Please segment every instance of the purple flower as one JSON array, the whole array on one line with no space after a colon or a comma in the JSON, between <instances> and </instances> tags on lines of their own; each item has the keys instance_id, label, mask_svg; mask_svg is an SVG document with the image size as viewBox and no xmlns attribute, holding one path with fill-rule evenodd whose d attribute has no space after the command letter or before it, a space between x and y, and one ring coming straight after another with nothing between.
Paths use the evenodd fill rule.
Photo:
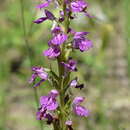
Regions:
<instances>
[{"instance_id":1,"label":"purple flower","mask_svg":"<svg viewBox=\"0 0 130 130\"><path fill-rule=\"evenodd\" d=\"M77 76L75 79L71 81L70 86L72 87L76 87L78 83L77 80Z\"/></svg>"},{"instance_id":2,"label":"purple flower","mask_svg":"<svg viewBox=\"0 0 130 130\"><path fill-rule=\"evenodd\" d=\"M43 8L48 7L51 1L51 0L46 1L48 2L42 3L36 6L36 8L41 8L39 9Z\"/></svg>"},{"instance_id":3,"label":"purple flower","mask_svg":"<svg viewBox=\"0 0 130 130\"><path fill-rule=\"evenodd\" d=\"M61 23L63 22L65 18L64 17L60 17L59 20L60 24Z\"/></svg>"},{"instance_id":4,"label":"purple flower","mask_svg":"<svg viewBox=\"0 0 130 130\"><path fill-rule=\"evenodd\" d=\"M33 87L37 87L41 85L41 83L45 81L44 79L41 79L39 82L35 83Z\"/></svg>"},{"instance_id":5,"label":"purple flower","mask_svg":"<svg viewBox=\"0 0 130 130\"><path fill-rule=\"evenodd\" d=\"M90 33L88 32L75 32L74 35L74 39L81 38L79 39L83 38L88 34Z\"/></svg>"},{"instance_id":6,"label":"purple flower","mask_svg":"<svg viewBox=\"0 0 130 130\"><path fill-rule=\"evenodd\" d=\"M71 81L70 84L71 87L80 88L80 89L84 88L84 84L78 84L78 78L77 77Z\"/></svg>"},{"instance_id":7,"label":"purple flower","mask_svg":"<svg viewBox=\"0 0 130 130\"><path fill-rule=\"evenodd\" d=\"M59 47L55 46L50 47L47 51L46 49L43 53L45 57L46 56L50 59L54 59L60 55L60 51Z\"/></svg>"},{"instance_id":8,"label":"purple flower","mask_svg":"<svg viewBox=\"0 0 130 130\"><path fill-rule=\"evenodd\" d=\"M46 113L46 111L42 112L40 110L39 108L39 110L36 114L36 119L39 120L47 119L47 124L51 124L53 120L53 116L49 113Z\"/></svg>"},{"instance_id":9,"label":"purple flower","mask_svg":"<svg viewBox=\"0 0 130 130\"><path fill-rule=\"evenodd\" d=\"M47 17L40 17L42 18L38 18L38 19L33 21L34 23L39 24L47 20Z\"/></svg>"},{"instance_id":10,"label":"purple flower","mask_svg":"<svg viewBox=\"0 0 130 130\"><path fill-rule=\"evenodd\" d=\"M78 105L84 101L86 99L83 97L76 97L73 101L74 106L75 105Z\"/></svg>"},{"instance_id":11,"label":"purple flower","mask_svg":"<svg viewBox=\"0 0 130 130\"><path fill-rule=\"evenodd\" d=\"M59 94L57 90L51 90L49 94L46 96L41 96L40 99L40 106L42 107L40 107L38 112L36 114L37 120L41 120L46 118L47 119L49 120L46 122L50 123L52 123L50 122L54 119L53 118L49 112L48 114L48 111L52 111L56 110L58 106L58 101L57 103L56 98L58 95Z\"/></svg>"},{"instance_id":12,"label":"purple flower","mask_svg":"<svg viewBox=\"0 0 130 130\"><path fill-rule=\"evenodd\" d=\"M55 19L54 15L50 12L51 11L45 10L45 14L47 18L47 19L51 20L55 20Z\"/></svg>"},{"instance_id":13,"label":"purple flower","mask_svg":"<svg viewBox=\"0 0 130 130\"><path fill-rule=\"evenodd\" d=\"M48 74L45 72L43 67L32 67L32 71L34 71L34 74L38 76L42 79L47 80L48 78Z\"/></svg>"},{"instance_id":14,"label":"purple flower","mask_svg":"<svg viewBox=\"0 0 130 130\"><path fill-rule=\"evenodd\" d=\"M85 117L89 115L89 110L84 107L80 105L84 100L84 97L76 97L73 102L73 110L76 115L80 116L84 116Z\"/></svg>"},{"instance_id":15,"label":"purple flower","mask_svg":"<svg viewBox=\"0 0 130 130\"><path fill-rule=\"evenodd\" d=\"M53 121L53 116L49 113L45 114L44 116L47 120L47 124L50 125Z\"/></svg>"},{"instance_id":16,"label":"purple flower","mask_svg":"<svg viewBox=\"0 0 130 130\"><path fill-rule=\"evenodd\" d=\"M49 6L49 2L45 2L45 3L40 4L35 7L37 8L41 8L39 9L44 8Z\"/></svg>"},{"instance_id":17,"label":"purple flower","mask_svg":"<svg viewBox=\"0 0 130 130\"><path fill-rule=\"evenodd\" d=\"M41 111L49 110L52 111L57 109L58 105L57 100L56 102L56 98L58 95L58 91L56 90L51 90L51 92L47 95L49 96L41 96L40 99L40 104L42 108L41 107Z\"/></svg>"},{"instance_id":18,"label":"purple flower","mask_svg":"<svg viewBox=\"0 0 130 130\"><path fill-rule=\"evenodd\" d=\"M55 20L55 16L50 12L51 11L45 10L45 13L46 17L44 17L38 18L38 19L33 21L34 23L39 24L47 20Z\"/></svg>"},{"instance_id":19,"label":"purple flower","mask_svg":"<svg viewBox=\"0 0 130 130\"><path fill-rule=\"evenodd\" d=\"M82 42L79 46L79 48L81 52L86 51L87 51L91 48L93 47L92 41L87 39L83 41Z\"/></svg>"},{"instance_id":20,"label":"purple flower","mask_svg":"<svg viewBox=\"0 0 130 130\"><path fill-rule=\"evenodd\" d=\"M73 37L74 38L72 43L73 47L73 48L78 49L82 52L86 51L93 47L92 41L87 39L87 38L84 37L88 34L90 33L88 32L76 32L72 29L70 27L68 31Z\"/></svg>"},{"instance_id":21,"label":"purple flower","mask_svg":"<svg viewBox=\"0 0 130 130\"><path fill-rule=\"evenodd\" d=\"M49 94L50 97L55 98L59 95L59 92L56 90L51 90Z\"/></svg>"},{"instance_id":22,"label":"purple flower","mask_svg":"<svg viewBox=\"0 0 130 130\"><path fill-rule=\"evenodd\" d=\"M70 120L68 120L64 123L68 126L72 126L72 121Z\"/></svg>"},{"instance_id":23,"label":"purple flower","mask_svg":"<svg viewBox=\"0 0 130 130\"><path fill-rule=\"evenodd\" d=\"M48 74L45 72L43 67L32 67L32 71L34 72L31 77L29 81L29 83L30 83L34 82L37 77L39 77L41 80L32 87L37 87L38 86L44 81L48 79Z\"/></svg>"},{"instance_id":24,"label":"purple flower","mask_svg":"<svg viewBox=\"0 0 130 130\"><path fill-rule=\"evenodd\" d=\"M61 33L61 27L57 26L51 31L52 33L52 34L56 35L60 33Z\"/></svg>"},{"instance_id":25,"label":"purple flower","mask_svg":"<svg viewBox=\"0 0 130 130\"><path fill-rule=\"evenodd\" d=\"M90 32L75 32L74 34L73 47L76 49L78 49L82 52L89 50L91 47L92 49L93 43L92 45L92 41L89 40L84 37Z\"/></svg>"},{"instance_id":26,"label":"purple flower","mask_svg":"<svg viewBox=\"0 0 130 130\"><path fill-rule=\"evenodd\" d=\"M51 41L50 41L52 45L59 45L63 43L67 40L67 35L63 33L60 33L58 34L51 39Z\"/></svg>"},{"instance_id":27,"label":"purple flower","mask_svg":"<svg viewBox=\"0 0 130 130\"><path fill-rule=\"evenodd\" d=\"M39 120L43 120L45 117L45 115L47 111L46 109L43 111L41 111L42 107L38 108L38 111L36 113L36 119Z\"/></svg>"},{"instance_id":28,"label":"purple flower","mask_svg":"<svg viewBox=\"0 0 130 130\"><path fill-rule=\"evenodd\" d=\"M69 120L65 122L66 126L67 124L68 130L73 130L72 126L72 122L73 121Z\"/></svg>"},{"instance_id":29,"label":"purple flower","mask_svg":"<svg viewBox=\"0 0 130 130\"><path fill-rule=\"evenodd\" d=\"M42 120L44 117L44 113L39 111L36 113L36 119L38 120Z\"/></svg>"},{"instance_id":30,"label":"purple flower","mask_svg":"<svg viewBox=\"0 0 130 130\"><path fill-rule=\"evenodd\" d=\"M89 115L89 111L84 107L79 105L75 105L77 106L74 106L73 110L76 115L80 116L84 116L85 117Z\"/></svg>"},{"instance_id":31,"label":"purple flower","mask_svg":"<svg viewBox=\"0 0 130 130\"><path fill-rule=\"evenodd\" d=\"M58 103L57 103L55 98L52 98L48 96L42 96L40 99L40 103L42 107L41 111L44 111L46 109L52 111L56 109L57 109L58 105Z\"/></svg>"},{"instance_id":32,"label":"purple flower","mask_svg":"<svg viewBox=\"0 0 130 130\"><path fill-rule=\"evenodd\" d=\"M71 6L72 13L73 12L82 12L86 9L88 5L85 1L81 0L76 0L78 1L72 1L70 6Z\"/></svg>"},{"instance_id":33,"label":"purple flower","mask_svg":"<svg viewBox=\"0 0 130 130\"><path fill-rule=\"evenodd\" d=\"M90 15L86 10L88 6L88 4L83 0L76 0L78 1L74 0L76 1L72 1L70 5L72 12L83 12L85 15L86 16L90 18L92 18L94 17Z\"/></svg>"},{"instance_id":34,"label":"purple flower","mask_svg":"<svg viewBox=\"0 0 130 130\"><path fill-rule=\"evenodd\" d=\"M65 68L69 71L77 71L76 65L77 63L75 60L71 59L69 59L67 63L63 62L61 62L62 66L63 64Z\"/></svg>"}]
</instances>

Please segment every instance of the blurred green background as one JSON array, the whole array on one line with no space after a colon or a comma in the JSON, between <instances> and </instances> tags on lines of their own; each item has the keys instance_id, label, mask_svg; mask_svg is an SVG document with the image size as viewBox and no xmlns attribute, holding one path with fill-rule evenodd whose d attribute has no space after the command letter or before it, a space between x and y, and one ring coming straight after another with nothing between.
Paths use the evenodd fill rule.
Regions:
<instances>
[{"instance_id":1,"label":"blurred green background","mask_svg":"<svg viewBox=\"0 0 130 130\"><path fill-rule=\"evenodd\" d=\"M78 58L78 65L79 71L75 73L80 77L80 81L85 83L86 85L85 89L81 92L75 90L75 95L81 95L86 97L86 102L83 104L91 110L91 114L87 119L76 117L75 118L74 124L77 130L130 130L130 86L129 82L130 70L130 0L89 0L89 12L96 17L92 19L89 19L80 14L78 19L74 20L71 26L78 31L91 31L89 38L93 40L94 46L90 51L83 53L75 52L74 58ZM37 106L35 96L36 96L34 90L28 84L28 80L31 74L31 65L42 65L46 67L51 64L46 58L42 56L42 51L47 49L47 42L51 36L50 34L51 22L46 22L43 24L37 25L32 23L32 21L42 15L43 11L38 11L35 7L39 2L39 0L0 0L0 72L0 130L39 130L39 125L35 118L35 114ZM47 93L50 88L47 83L46 83L38 88L38 96L43 95ZM51 127L49 127L44 124L44 130L51 130ZM56 69L55 61L52 61L52 67ZM52 11L57 14L56 10Z\"/></svg>"}]
</instances>

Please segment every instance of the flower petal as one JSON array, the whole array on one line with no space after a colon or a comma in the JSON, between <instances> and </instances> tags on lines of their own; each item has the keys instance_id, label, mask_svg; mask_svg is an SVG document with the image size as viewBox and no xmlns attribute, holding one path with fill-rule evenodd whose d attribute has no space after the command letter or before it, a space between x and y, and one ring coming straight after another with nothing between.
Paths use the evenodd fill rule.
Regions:
<instances>
[{"instance_id":1,"label":"flower petal","mask_svg":"<svg viewBox=\"0 0 130 130\"><path fill-rule=\"evenodd\" d=\"M47 18L47 19L51 20L55 20L55 19L54 15L50 12L51 11L45 10L45 14Z\"/></svg>"},{"instance_id":2,"label":"flower petal","mask_svg":"<svg viewBox=\"0 0 130 130\"><path fill-rule=\"evenodd\" d=\"M48 110L52 111L57 109L58 105L58 104L56 100L51 98L48 102L47 107L46 106L47 110Z\"/></svg>"},{"instance_id":3,"label":"flower petal","mask_svg":"<svg viewBox=\"0 0 130 130\"><path fill-rule=\"evenodd\" d=\"M72 80L70 84L71 87L76 87L78 83L77 81L77 77L76 79Z\"/></svg>"},{"instance_id":4,"label":"flower petal","mask_svg":"<svg viewBox=\"0 0 130 130\"><path fill-rule=\"evenodd\" d=\"M51 90L49 94L51 96L49 97L56 98L59 94L60 93L56 90Z\"/></svg>"},{"instance_id":5,"label":"flower petal","mask_svg":"<svg viewBox=\"0 0 130 130\"><path fill-rule=\"evenodd\" d=\"M88 5L85 1L81 0L77 0L79 1L75 1L71 2L71 8L72 12L80 12L84 11L87 7Z\"/></svg>"},{"instance_id":6,"label":"flower petal","mask_svg":"<svg viewBox=\"0 0 130 130\"><path fill-rule=\"evenodd\" d=\"M51 2L45 2L47 3L43 3L36 6L36 8L41 8L39 9L43 8L48 7L50 3Z\"/></svg>"},{"instance_id":7,"label":"flower petal","mask_svg":"<svg viewBox=\"0 0 130 130\"><path fill-rule=\"evenodd\" d=\"M82 44L79 44L79 48L81 52L86 51L87 51L91 48L93 47L92 41L88 40L84 40L80 43Z\"/></svg>"},{"instance_id":8,"label":"flower petal","mask_svg":"<svg viewBox=\"0 0 130 130\"><path fill-rule=\"evenodd\" d=\"M33 85L35 86L32 87L37 87L41 85L41 83L45 81L46 80L42 79L37 83Z\"/></svg>"},{"instance_id":9,"label":"flower petal","mask_svg":"<svg viewBox=\"0 0 130 130\"><path fill-rule=\"evenodd\" d=\"M77 66L77 62L74 60L73 59L69 59L67 63L61 62L62 65L69 71L77 71L76 64Z\"/></svg>"},{"instance_id":10,"label":"flower petal","mask_svg":"<svg viewBox=\"0 0 130 130\"><path fill-rule=\"evenodd\" d=\"M60 55L60 49L57 47L50 47L49 49L44 51L43 54L43 55L48 57L50 59L54 59Z\"/></svg>"},{"instance_id":11,"label":"flower petal","mask_svg":"<svg viewBox=\"0 0 130 130\"><path fill-rule=\"evenodd\" d=\"M72 121L70 120L68 120L64 123L68 126L72 126Z\"/></svg>"},{"instance_id":12,"label":"flower petal","mask_svg":"<svg viewBox=\"0 0 130 130\"><path fill-rule=\"evenodd\" d=\"M39 24L47 20L47 17L42 17L38 19L32 22L35 22L33 23Z\"/></svg>"},{"instance_id":13,"label":"flower petal","mask_svg":"<svg viewBox=\"0 0 130 130\"><path fill-rule=\"evenodd\" d=\"M76 107L75 105L73 109L75 114L79 116L84 116L85 117L89 115L89 109L88 111L85 107L78 105L76 105Z\"/></svg>"},{"instance_id":14,"label":"flower petal","mask_svg":"<svg viewBox=\"0 0 130 130\"><path fill-rule=\"evenodd\" d=\"M74 106L75 105L78 105L86 99L83 97L78 96L80 97L75 97L73 101Z\"/></svg>"},{"instance_id":15,"label":"flower petal","mask_svg":"<svg viewBox=\"0 0 130 130\"><path fill-rule=\"evenodd\" d=\"M52 44L55 45L59 45L63 43L67 40L67 35L62 33L59 34L53 37L53 39L51 41Z\"/></svg>"},{"instance_id":16,"label":"flower petal","mask_svg":"<svg viewBox=\"0 0 130 130\"><path fill-rule=\"evenodd\" d=\"M30 79L29 80L30 85L35 79L37 76L37 74L35 73L33 74L32 75Z\"/></svg>"}]
</instances>

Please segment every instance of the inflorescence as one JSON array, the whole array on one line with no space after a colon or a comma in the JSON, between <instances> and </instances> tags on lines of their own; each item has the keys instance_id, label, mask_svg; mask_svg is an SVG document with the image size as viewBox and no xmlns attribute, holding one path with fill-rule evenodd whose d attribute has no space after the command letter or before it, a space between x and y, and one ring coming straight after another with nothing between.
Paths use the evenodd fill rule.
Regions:
<instances>
[{"instance_id":1,"label":"inflorescence","mask_svg":"<svg viewBox=\"0 0 130 130\"><path fill-rule=\"evenodd\" d=\"M76 77L72 79L71 76L70 76L72 72L78 71L77 66L77 61L70 57L73 52L74 54L74 50L78 50L81 52L88 51L93 46L92 41L87 38L87 36L90 32L77 32L70 27L70 24L73 19L76 19L78 13L82 13L86 16L90 18L92 18L91 17L87 11L88 5L88 3L83 0L45 0L47 1L40 4L39 5L35 7L39 9L44 9L44 16L39 18L34 21L34 23L39 24L40 24L48 20L52 21L53 27L51 30L52 37L48 42L49 49L43 51L43 55L47 57L50 60L57 60L58 66L59 74L55 74L57 73L52 69L54 68L45 68L38 66L36 66L32 67L33 74L32 75L29 81L29 83L33 83L33 87L35 88L41 85L42 82L47 81L53 86L53 89L50 91L48 95L40 97L40 108L39 106L38 111L36 114L37 120L45 120L49 125L53 123L54 129L55 130L73 130L72 113L72 112L77 115L83 117L87 117L89 114L89 110L82 106L81 103L86 99L83 97L73 97L70 93L70 89L75 89L75 88L80 90L84 88L84 84L80 84L77 77ZM59 17L57 17L50 11L46 9L51 5L55 4L54 8L59 10Z\"/></svg>"}]
</instances>

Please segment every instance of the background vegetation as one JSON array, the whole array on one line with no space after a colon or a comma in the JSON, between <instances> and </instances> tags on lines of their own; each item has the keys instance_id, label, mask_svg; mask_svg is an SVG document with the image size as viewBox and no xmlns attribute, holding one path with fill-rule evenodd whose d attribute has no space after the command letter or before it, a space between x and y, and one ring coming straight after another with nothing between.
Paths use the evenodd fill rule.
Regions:
<instances>
[{"instance_id":1,"label":"background vegetation","mask_svg":"<svg viewBox=\"0 0 130 130\"><path fill-rule=\"evenodd\" d=\"M81 14L79 19L73 21L72 25L77 31L82 30L91 31L89 38L93 40L94 48L90 51L82 54L77 52L75 53L74 57L78 59L79 70L76 74L80 76L80 81L86 84L84 91L82 91L82 95L88 97L85 104L91 111L91 115L86 119L82 119L75 117L74 125L80 130L130 130L130 93L129 95L130 87L129 81L130 71L130 7L129 9L130 0L89 0L89 12L96 17L92 19L84 18ZM28 80L31 74L31 65L42 65L46 67L50 64L46 58L42 56L42 51L47 48L47 42L51 35L50 35L49 31L51 27L51 22L45 22L44 24L36 25L31 22L42 14L42 11L36 10L35 6L40 0L0 0L0 76L0 130L39 130L39 125L35 118L35 114L37 106L36 101L36 94L32 88L28 84ZM47 93L50 88L46 82L38 90L38 94L39 96ZM44 125L44 130L50 130L51 128ZM76 89L74 94L78 95L79 93ZM55 67L54 60L52 66ZM57 14L55 10L52 11Z\"/></svg>"}]
</instances>

